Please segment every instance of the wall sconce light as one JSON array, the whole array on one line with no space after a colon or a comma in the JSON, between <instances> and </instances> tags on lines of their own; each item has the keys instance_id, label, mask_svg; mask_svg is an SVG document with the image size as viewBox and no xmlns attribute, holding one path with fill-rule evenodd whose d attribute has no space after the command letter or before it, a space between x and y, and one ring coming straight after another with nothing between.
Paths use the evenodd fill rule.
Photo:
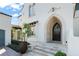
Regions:
<instances>
[{"instance_id":1,"label":"wall sconce light","mask_svg":"<svg viewBox=\"0 0 79 59\"><path fill-rule=\"evenodd\" d=\"M54 12L58 9L60 9L60 7L53 7L47 12L49 13L50 12Z\"/></svg>"}]
</instances>

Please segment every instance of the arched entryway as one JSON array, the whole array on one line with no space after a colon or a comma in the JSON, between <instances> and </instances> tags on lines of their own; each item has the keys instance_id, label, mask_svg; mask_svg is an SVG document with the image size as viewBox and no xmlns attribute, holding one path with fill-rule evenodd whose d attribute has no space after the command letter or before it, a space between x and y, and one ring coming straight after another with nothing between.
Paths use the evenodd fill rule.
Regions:
<instances>
[{"instance_id":1,"label":"arched entryway","mask_svg":"<svg viewBox=\"0 0 79 59\"><path fill-rule=\"evenodd\" d=\"M48 22L47 27L47 41L50 42L61 42L62 40L62 27L61 22L57 17L53 16Z\"/></svg>"},{"instance_id":2,"label":"arched entryway","mask_svg":"<svg viewBox=\"0 0 79 59\"><path fill-rule=\"evenodd\" d=\"M53 34L52 39L54 41L61 41L61 27L59 23L55 23L52 29L52 36Z\"/></svg>"}]
</instances>

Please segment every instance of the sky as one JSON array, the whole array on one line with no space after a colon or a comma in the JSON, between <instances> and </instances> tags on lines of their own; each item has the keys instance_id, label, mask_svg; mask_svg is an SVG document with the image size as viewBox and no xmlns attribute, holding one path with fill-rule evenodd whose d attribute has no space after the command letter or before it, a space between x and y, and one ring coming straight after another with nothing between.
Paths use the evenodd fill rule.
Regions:
<instances>
[{"instance_id":1,"label":"sky","mask_svg":"<svg viewBox=\"0 0 79 59\"><path fill-rule=\"evenodd\" d=\"M21 11L23 7L23 3L12 3L10 4L0 4L0 12L2 12L12 16L11 23L11 24L18 25L18 24L20 21L17 17L22 14L19 12Z\"/></svg>"}]
</instances>

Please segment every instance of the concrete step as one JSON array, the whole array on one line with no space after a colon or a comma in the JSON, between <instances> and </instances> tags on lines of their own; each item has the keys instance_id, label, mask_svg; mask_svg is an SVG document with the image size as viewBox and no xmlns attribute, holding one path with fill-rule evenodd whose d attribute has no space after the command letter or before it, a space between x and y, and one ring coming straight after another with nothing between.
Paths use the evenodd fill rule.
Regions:
<instances>
[{"instance_id":1,"label":"concrete step","mask_svg":"<svg viewBox=\"0 0 79 59\"><path fill-rule=\"evenodd\" d=\"M46 52L42 52L44 51L34 49L33 52L34 53L36 53L42 56L52 56L54 55Z\"/></svg>"},{"instance_id":2,"label":"concrete step","mask_svg":"<svg viewBox=\"0 0 79 59\"><path fill-rule=\"evenodd\" d=\"M28 53L23 54L23 56L43 56L37 53L31 52L30 52Z\"/></svg>"},{"instance_id":3,"label":"concrete step","mask_svg":"<svg viewBox=\"0 0 79 59\"><path fill-rule=\"evenodd\" d=\"M35 46L32 51L35 53L40 54L44 56L53 56L58 50L54 48L50 48L49 46L49 48L44 46Z\"/></svg>"},{"instance_id":4,"label":"concrete step","mask_svg":"<svg viewBox=\"0 0 79 59\"><path fill-rule=\"evenodd\" d=\"M55 54L57 51L46 49L41 48L37 47L36 47L33 49L39 50L43 52L45 52L51 54Z\"/></svg>"},{"instance_id":5,"label":"concrete step","mask_svg":"<svg viewBox=\"0 0 79 59\"><path fill-rule=\"evenodd\" d=\"M46 50L50 50L53 51L51 50L55 51L59 51L60 50L59 47L50 47L44 46L36 45L35 47L37 48L41 48Z\"/></svg>"}]
</instances>

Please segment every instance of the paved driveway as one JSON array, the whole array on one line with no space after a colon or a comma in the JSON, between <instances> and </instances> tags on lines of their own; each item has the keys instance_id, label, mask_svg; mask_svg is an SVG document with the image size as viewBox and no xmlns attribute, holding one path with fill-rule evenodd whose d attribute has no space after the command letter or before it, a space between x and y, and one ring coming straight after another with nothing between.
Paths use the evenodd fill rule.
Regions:
<instances>
[{"instance_id":1,"label":"paved driveway","mask_svg":"<svg viewBox=\"0 0 79 59\"><path fill-rule=\"evenodd\" d=\"M13 50L7 47L0 49L0 56L20 56L20 54Z\"/></svg>"}]
</instances>

